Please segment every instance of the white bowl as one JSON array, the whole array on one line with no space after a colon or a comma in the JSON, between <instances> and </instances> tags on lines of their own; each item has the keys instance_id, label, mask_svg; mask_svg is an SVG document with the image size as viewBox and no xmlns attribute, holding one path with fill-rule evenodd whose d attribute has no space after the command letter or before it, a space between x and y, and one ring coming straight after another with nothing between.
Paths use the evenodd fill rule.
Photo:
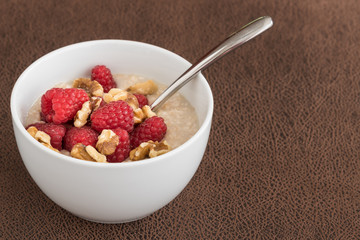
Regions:
<instances>
[{"instance_id":1,"label":"white bowl","mask_svg":"<svg viewBox=\"0 0 360 240\"><path fill-rule=\"evenodd\" d=\"M28 134L24 128L25 118L30 107L44 92L60 82L66 82L80 76L88 76L92 67L98 64L103 64L109 67L113 73L137 74L149 77L168 85L190 66L190 63L174 53L156 46L138 42L119 40L98 40L80 43L64 47L54 51L42 57L29 66L21 75L14 86L11 97L11 110L14 131L19 151L26 167L31 176L43 192L52 200L60 206L75 215L88 220L105 223L117 223L131 221L145 217L166 205L178 195L190 181L199 166L207 144L211 125L213 110L213 98L211 90L205 78L200 74L179 91L194 105L199 118L200 128L194 136L182 145L168 153L152 159L141 161L125 163L100 163L83 161L57 153L41 145Z\"/></svg>"}]
</instances>

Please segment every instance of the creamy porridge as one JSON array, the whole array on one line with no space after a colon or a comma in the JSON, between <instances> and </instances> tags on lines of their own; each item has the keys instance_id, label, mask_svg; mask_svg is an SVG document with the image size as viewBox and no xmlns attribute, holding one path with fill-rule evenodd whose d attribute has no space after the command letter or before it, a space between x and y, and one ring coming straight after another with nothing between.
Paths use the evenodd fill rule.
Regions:
<instances>
[{"instance_id":1,"label":"creamy porridge","mask_svg":"<svg viewBox=\"0 0 360 240\"><path fill-rule=\"evenodd\" d=\"M167 126L167 131L164 139L170 146L173 149L181 145L194 135L199 128L199 122L195 110L192 106L180 93L175 93L158 111L156 115L163 118ZM141 76L135 75L114 74L113 76L118 88L123 89L127 89L128 87L140 82L144 82L150 79ZM33 123L41 121L40 113L41 111L41 101L39 98L33 105L30 110L26 119L25 124L27 126ZM146 95L150 105L166 88L166 86L162 84L156 83L158 87L158 91L151 95ZM67 84L59 84L54 87L67 88L71 87L72 83ZM62 149L61 153L69 155L68 151Z\"/></svg>"}]
</instances>

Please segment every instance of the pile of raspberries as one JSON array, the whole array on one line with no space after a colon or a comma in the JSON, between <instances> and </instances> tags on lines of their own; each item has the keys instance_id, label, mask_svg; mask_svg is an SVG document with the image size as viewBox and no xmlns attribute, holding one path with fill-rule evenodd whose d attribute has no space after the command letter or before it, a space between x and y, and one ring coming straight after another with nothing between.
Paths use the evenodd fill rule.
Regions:
<instances>
[{"instance_id":1,"label":"pile of raspberries","mask_svg":"<svg viewBox=\"0 0 360 240\"><path fill-rule=\"evenodd\" d=\"M90 145L94 147L98 141L98 137L102 130L109 129L119 136L120 141L113 154L106 156L108 162L121 162L128 158L130 151L144 142L151 141L161 141L166 133L167 127L163 118L156 116L151 117L139 124L134 124L134 118L133 109L129 106L127 102L120 100L102 104L98 109L91 114L90 119L86 125L79 128L74 126L72 122L77 111L81 109L84 102L89 101L89 96L85 90L78 88L52 88L45 93L41 98L41 117L45 122L34 123L25 128L33 126L46 133L51 137L51 146L59 150L65 149L70 152L75 144L80 143L86 146ZM97 65L92 69L91 78L101 84L105 93L111 89L117 87L111 72L105 65ZM138 100L140 106L149 104L146 96L139 94L134 94Z\"/></svg>"}]
</instances>

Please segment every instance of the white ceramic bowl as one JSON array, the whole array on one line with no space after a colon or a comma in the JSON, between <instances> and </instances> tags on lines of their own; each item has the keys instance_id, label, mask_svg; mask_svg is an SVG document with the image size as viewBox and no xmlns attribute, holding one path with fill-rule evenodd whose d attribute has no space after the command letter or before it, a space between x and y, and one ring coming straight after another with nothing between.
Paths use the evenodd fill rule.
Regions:
<instances>
[{"instance_id":1,"label":"white ceramic bowl","mask_svg":"<svg viewBox=\"0 0 360 240\"><path fill-rule=\"evenodd\" d=\"M43 146L33 139L26 131L24 127L25 118L30 107L44 92L60 82L67 82L80 76L88 76L92 67L98 64L103 64L109 67L113 73L138 74L152 78L162 83L169 84L191 65L190 63L174 53L156 46L138 42L119 40L99 40L80 43L64 47L54 51L42 57L29 66L18 79L13 89L11 97L11 110L14 131L19 151L26 167L31 176L43 192L58 205L72 213L82 218L93 221L107 223L117 223L131 221L145 217L166 205L178 195L190 181L199 166L207 144L210 130L213 111L213 99L211 90L205 78L200 74L192 81L182 88L181 92L194 106L198 115L200 123L200 128L194 136L181 146L166 154L149 160L125 163L100 163L83 161L57 153Z\"/></svg>"}]
</instances>

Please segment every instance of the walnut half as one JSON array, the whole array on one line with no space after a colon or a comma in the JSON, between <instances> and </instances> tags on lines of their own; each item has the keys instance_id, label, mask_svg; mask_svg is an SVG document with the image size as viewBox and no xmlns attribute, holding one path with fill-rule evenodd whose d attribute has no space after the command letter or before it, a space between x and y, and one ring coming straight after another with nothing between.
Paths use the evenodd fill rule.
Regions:
<instances>
[{"instance_id":1,"label":"walnut half","mask_svg":"<svg viewBox=\"0 0 360 240\"><path fill-rule=\"evenodd\" d=\"M141 160L146 158L148 157L152 158L158 156L159 156L170 151L172 149L171 148L166 141L159 142L157 141L155 142L150 140L150 141L142 143L136 148L131 151L130 154L130 160L135 161Z\"/></svg>"}]
</instances>

